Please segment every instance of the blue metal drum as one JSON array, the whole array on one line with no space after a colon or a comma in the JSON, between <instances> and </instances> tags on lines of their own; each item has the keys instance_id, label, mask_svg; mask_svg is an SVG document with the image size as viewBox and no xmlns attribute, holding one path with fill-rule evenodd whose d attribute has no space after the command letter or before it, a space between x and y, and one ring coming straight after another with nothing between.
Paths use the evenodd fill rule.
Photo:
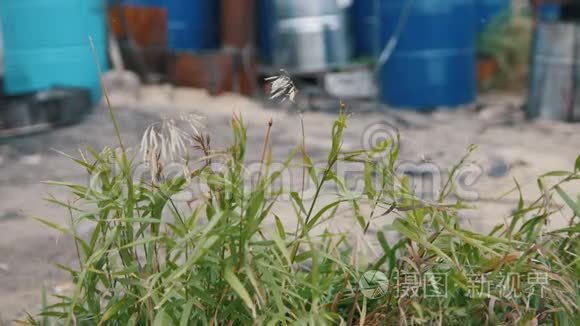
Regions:
<instances>
[{"instance_id":1,"label":"blue metal drum","mask_svg":"<svg viewBox=\"0 0 580 326\"><path fill-rule=\"evenodd\" d=\"M476 35L475 4L473 0L386 0L380 2L380 43L383 48L394 35L398 40L392 54L380 70L379 76L381 97L386 104L397 107L424 109L442 106L457 106L472 102L476 94L476 66L475 43ZM396 35L396 30L400 30L400 35Z\"/></svg>"},{"instance_id":2,"label":"blue metal drum","mask_svg":"<svg viewBox=\"0 0 580 326\"><path fill-rule=\"evenodd\" d=\"M274 0L258 0L258 21L257 44L259 51L259 56L260 60L263 64L270 65L273 63L273 29L275 25L276 18L275 15Z\"/></svg>"},{"instance_id":3,"label":"blue metal drum","mask_svg":"<svg viewBox=\"0 0 580 326\"><path fill-rule=\"evenodd\" d=\"M29 0L25 1L1 0L0 5L0 19L3 25L5 52L5 93L12 95L43 90L56 86L84 87L90 89L94 100L99 99L101 93L95 58L88 38L92 37L100 65L105 69L107 61L106 45L107 41L104 0Z\"/></svg>"},{"instance_id":4,"label":"blue metal drum","mask_svg":"<svg viewBox=\"0 0 580 326\"><path fill-rule=\"evenodd\" d=\"M539 6L538 11L538 17L540 21L549 22L554 22L559 20L561 16L561 6L560 4L552 3L544 3Z\"/></svg>"},{"instance_id":5,"label":"blue metal drum","mask_svg":"<svg viewBox=\"0 0 580 326\"><path fill-rule=\"evenodd\" d=\"M351 23L353 31L353 39L355 56L360 57L367 57L375 55L378 51L377 36L377 20L378 22L377 13L380 0L354 0L352 4L351 13Z\"/></svg>"},{"instance_id":6,"label":"blue metal drum","mask_svg":"<svg viewBox=\"0 0 580 326\"><path fill-rule=\"evenodd\" d=\"M481 32L499 15L503 12L508 10L511 6L511 0L477 0L476 8L477 12L476 11L478 22L478 31Z\"/></svg>"},{"instance_id":7,"label":"blue metal drum","mask_svg":"<svg viewBox=\"0 0 580 326\"><path fill-rule=\"evenodd\" d=\"M217 48L219 45L219 1L215 0L165 0L164 2L168 12L168 25L169 47L174 50L179 50L196 51Z\"/></svg>"},{"instance_id":8,"label":"blue metal drum","mask_svg":"<svg viewBox=\"0 0 580 326\"><path fill-rule=\"evenodd\" d=\"M116 4L120 4L129 6L150 7L162 7L165 0L110 0L111 3Z\"/></svg>"}]
</instances>

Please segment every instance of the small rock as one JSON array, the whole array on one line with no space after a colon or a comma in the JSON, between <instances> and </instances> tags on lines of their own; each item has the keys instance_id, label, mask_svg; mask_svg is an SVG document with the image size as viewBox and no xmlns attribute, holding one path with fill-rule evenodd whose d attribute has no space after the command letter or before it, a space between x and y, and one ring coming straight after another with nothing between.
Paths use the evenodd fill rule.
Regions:
<instances>
[{"instance_id":1,"label":"small rock","mask_svg":"<svg viewBox=\"0 0 580 326\"><path fill-rule=\"evenodd\" d=\"M508 174L509 168L509 167L508 163L504 160L500 158L492 158L492 161L490 166L487 171L487 176L495 178L498 178L503 177Z\"/></svg>"},{"instance_id":2,"label":"small rock","mask_svg":"<svg viewBox=\"0 0 580 326\"><path fill-rule=\"evenodd\" d=\"M65 283L58 285L53 288L53 293L56 294L60 295L64 294L69 293L73 290L74 290L75 286L73 283Z\"/></svg>"},{"instance_id":3,"label":"small rock","mask_svg":"<svg viewBox=\"0 0 580 326\"><path fill-rule=\"evenodd\" d=\"M137 99L141 83L138 76L134 73L129 71L124 71L112 70L104 74L103 78L105 87L107 89L109 98L113 106L118 107L131 106L137 103L138 99ZM104 98L103 99L103 104L107 105Z\"/></svg>"},{"instance_id":4,"label":"small rock","mask_svg":"<svg viewBox=\"0 0 580 326\"><path fill-rule=\"evenodd\" d=\"M178 193L171 196L171 199L176 202L187 202L192 201L196 198L192 195L194 194L190 191L182 191Z\"/></svg>"},{"instance_id":5,"label":"small rock","mask_svg":"<svg viewBox=\"0 0 580 326\"><path fill-rule=\"evenodd\" d=\"M22 164L29 165L39 165L42 161L42 156L39 154L34 154L32 155L27 155L22 157L20 161L21 161Z\"/></svg>"},{"instance_id":6,"label":"small rock","mask_svg":"<svg viewBox=\"0 0 580 326\"><path fill-rule=\"evenodd\" d=\"M0 263L0 272L8 272L10 270L9 265L4 263Z\"/></svg>"},{"instance_id":7,"label":"small rock","mask_svg":"<svg viewBox=\"0 0 580 326\"><path fill-rule=\"evenodd\" d=\"M168 85L156 85L152 86L144 86L140 88L139 95L139 102L144 105L151 106L167 106L171 105L172 101L172 87Z\"/></svg>"},{"instance_id":8,"label":"small rock","mask_svg":"<svg viewBox=\"0 0 580 326\"><path fill-rule=\"evenodd\" d=\"M513 119L515 115L521 111L519 108L509 104L502 103L500 104L494 104L486 106L482 108L478 115L480 119L489 123L496 123L508 121Z\"/></svg>"},{"instance_id":9,"label":"small rock","mask_svg":"<svg viewBox=\"0 0 580 326\"><path fill-rule=\"evenodd\" d=\"M23 216L20 212L13 210L6 210L8 211L0 212L0 221L11 220L12 220L24 217Z\"/></svg>"},{"instance_id":10,"label":"small rock","mask_svg":"<svg viewBox=\"0 0 580 326\"><path fill-rule=\"evenodd\" d=\"M106 88L110 94L118 93L129 94L135 96L139 90L141 83L138 76L134 73L130 71L124 71L112 70L105 73L103 77L103 81Z\"/></svg>"}]
</instances>

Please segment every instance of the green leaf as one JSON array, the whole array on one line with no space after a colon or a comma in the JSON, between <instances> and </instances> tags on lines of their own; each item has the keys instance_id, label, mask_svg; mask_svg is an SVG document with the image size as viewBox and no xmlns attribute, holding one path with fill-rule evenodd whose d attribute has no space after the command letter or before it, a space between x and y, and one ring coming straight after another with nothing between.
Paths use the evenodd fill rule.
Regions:
<instances>
[{"instance_id":1,"label":"green leaf","mask_svg":"<svg viewBox=\"0 0 580 326\"><path fill-rule=\"evenodd\" d=\"M560 229L553 231L550 232L550 234L563 233L569 232L574 233L580 233L580 224L577 224L577 225L570 227Z\"/></svg>"},{"instance_id":2,"label":"green leaf","mask_svg":"<svg viewBox=\"0 0 580 326\"><path fill-rule=\"evenodd\" d=\"M571 197L558 186L554 187L560 196L570 208L571 208L575 215L580 217L580 204L575 202Z\"/></svg>"},{"instance_id":3,"label":"green leaf","mask_svg":"<svg viewBox=\"0 0 580 326\"><path fill-rule=\"evenodd\" d=\"M52 222L45 219L36 217L31 217L35 220L47 226L64 234L68 235L75 236L73 232L70 230L57 224L57 223Z\"/></svg>"},{"instance_id":4,"label":"green leaf","mask_svg":"<svg viewBox=\"0 0 580 326\"><path fill-rule=\"evenodd\" d=\"M110 319L116 315L120 310L128 304L125 300L121 299L121 300L117 302L112 305L106 310L102 316L100 322L99 320L99 325L103 325L104 324Z\"/></svg>"},{"instance_id":5,"label":"green leaf","mask_svg":"<svg viewBox=\"0 0 580 326\"><path fill-rule=\"evenodd\" d=\"M250 200L249 205L245 213L246 218L253 220L255 219L260 208L264 202L264 191L263 189L259 189L253 193Z\"/></svg>"},{"instance_id":6,"label":"green leaf","mask_svg":"<svg viewBox=\"0 0 580 326\"><path fill-rule=\"evenodd\" d=\"M306 168L311 179L314 184L318 184L319 182L317 175L316 170L309 156L305 153L303 153L303 157L304 165Z\"/></svg>"},{"instance_id":7,"label":"green leaf","mask_svg":"<svg viewBox=\"0 0 580 326\"><path fill-rule=\"evenodd\" d=\"M251 311L253 316L256 316L256 310L253 302L249 294L241 282L238 278L234 273L232 267L227 267L224 273L224 278L236 293L243 301L246 305Z\"/></svg>"},{"instance_id":8,"label":"green leaf","mask_svg":"<svg viewBox=\"0 0 580 326\"><path fill-rule=\"evenodd\" d=\"M280 237L275 234L273 234L272 237L272 239L277 247L282 254L286 260L287 264L292 264L292 260L290 254L287 249L287 247L283 241L281 237Z\"/></svg>"},{"instance_id":9,"label":"green leaf","mask_svg":"<svg viewBox=\"0 0 580 326\"><path fill-rule=\"evenodd\" d=\"M343 199L342 200L338 200L329 204L325 206L316 213L312 219L308 222L307 226L310 228L314 225L315 225L317 221L321 218L321 216L329 210L337 206L341 203L346 201L348 200Z\"/></svg>"},{"instance_id":10,"label":"green leaf","mask_svg":"<svg viewBox=\"0 0 580 326\"><path fill-rule=\"evenodd\" d=\"M379 231L378 233L377 231L377 239L380 245L385 253L389 253L393 250L392 249L388 243L388 241L387 241L383 231Z\"/></svg>"},{"instance_id":11,"label":"green leaf","mask_svg":"<svg viewBox=\"0 0 580 326\"><path fill-rule=\"evenodd\" d=\"M174 324L170 316L166 313L164 309L160 309L154 319L153 326L173 326Z\"/></svg>"},{"instance_id":12,"label":"green leaf","mask_svg":"<svg viewBox=\"0 0 580 326\"><path fill-rule=\"evenodd\" d=\"M294 201L298 206L301 212L305 214L306 214L306 210L303 204L302 200L298 194L297 192L291 192L291 196Z\"/></svg>"},{"instance_id":13,"label":"green leaf","mask_svg":"<svg viewBox=\"0 0 580 326\"><path fill-rule=\"evenodd\" d=\"M576 160L575 163L575 169L574 167L575 172L580 172L580 155L579 155Z\"/></svg>"},{"instance_id":14,"label":"green leaf","mask_svg":"<svg viewBox=\"0 0 580 326\"><path fill-rule=\"evenodd\" d=\"M544 174L540 176L540 178L547 177L559 177L568 176L573 173L567 171L563 171L559 170L561 171L552 171Z\"/></svg>"},{"instance_id":15,"label":"green leaf","mask_svg":"<svg viewBox=\"0 0 580 326\"><path fill-rule=\"evenodd\" d=\"M280 219L276 214L275 216L275 220L278 233L281 239L285 240L286 238L286 233L283 225Z\"/></svg>"},{"instance_id":16,"label":"green leaf","mask_svg":"<svg viewBox=\"0 0 580 326\"><path fill-rule=\"evenodd\" d=\"M447 260L452 263L455 263L451 258L440 249L431 243L421 238L418 234L414 232L405 225L400 219L396 219L393 224L394 229L398 231L413 241L434 252L441 257Z\"/></svg>"},{"instance_id":17,"label":"green leaf","mask_svg":"<svg viewBox=\"0 0 580 326\"><path fill-rule=\"evenodd\" d=\"M127 324L129 326L133 326L137 325L137 323L138 313L134 313L129 320Z\"/></svg>"},{"instance_id":18,"label":"green leaf","mask_svg":"<svg viewBox=\"0 0 580 326\"><path fill-rule=\"evenodd\" d=\"M365 191L369 199L374 199L376 194L376 191L373 184L372 167L372 162L368 161L366 163L365 161L364 172L364 177Z\"/></svg>"},{"instance_id":19,"label":"green leaf","mask_svg":"<svg viewBox=\"0 0 580 326\"><path fill-rule=\"evenodd\" d=\"M511 237L519 220L523 217L524 213L524 212L521 211L524 209L524 201L522 192L519 183L514 178L514 181L516 185L519 197L517 210L514 214L511 222L508 229L508 237L512 238Z\"/></svg>"},{"instance_id":20,"label":"green leaf","mask_svg":"<svg viewBox=\"0 0 580 326\"><path fill-rule=\"evenodd\" d=\"M191 313L194 305L194 302L193 301L189 301L189 302L185 304L182 314L180 324L180 326L188 326L190 317L191 317Z\"/></svg>"},{"instance_id":21,"label":"green leaf","mask_svg":"<svg viewBox=\"0 0 580 326\"><path fill-rule=\"evenodd\" d=\"M358 203L356 200L352 200L352 205L354 214L357 221L360 227L364 230L365 230L366 226L367 222L366 224L365 218L362 214Z\"/></svg>"}]
</instances>

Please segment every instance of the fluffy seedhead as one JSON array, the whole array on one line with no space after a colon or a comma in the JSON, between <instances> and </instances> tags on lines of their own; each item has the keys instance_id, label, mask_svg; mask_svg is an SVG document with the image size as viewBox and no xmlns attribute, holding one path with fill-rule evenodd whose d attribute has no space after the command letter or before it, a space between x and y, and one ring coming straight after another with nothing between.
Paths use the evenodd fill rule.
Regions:
<instances>
[{"instance_id":1,"label":"fluffy seedhead","mask_svg":"<svg viewBox=\"0 0 580 326\"><path fill-rule=\"evenodd\" d=\"M274 100L278 99L282 102L286 100L293 102L298 91L288 73L284 70L280 70L280 74L279 75L266 78L265 80L271 82L270 89L270 99Z\"/></svg>"},{"instance_id":2,"label":"fluffy seedhead","mask_svg":"<svg viewBox=\"0 0 580 326\"><path fill-rule=\"evenodd\" d=\"M144 132L141 142L140 150L143 162L149 171L151 176L151 180L156 183L160 180L163 167L169 164L176 163L184 165L184 173L187 177L189 171L187 167L193 155L193 151L198 150L205 156L209 155L210 148L209 137L203 134L203 118L197 115L191 114L181 116L177 118L167 118L157 123L150 125Z\"/></svg>"}]
</instances>

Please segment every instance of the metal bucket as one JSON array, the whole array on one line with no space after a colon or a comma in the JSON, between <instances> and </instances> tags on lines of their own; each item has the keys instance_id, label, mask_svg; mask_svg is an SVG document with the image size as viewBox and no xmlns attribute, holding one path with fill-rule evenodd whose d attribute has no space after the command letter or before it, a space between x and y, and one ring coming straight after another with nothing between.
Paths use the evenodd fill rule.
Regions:
<instances>
[{"instance_id":1,"label":"metal bucket","mask_svg":"<svg viewBox=\"0 0 580 326\"><path fill-rule=\"evenodd\" d=\"M564 23L540 23L537 27L535 39L530 90L528 101L527 112L529 117L564 121L573 119L575 110L573 106L580 106L580 94L575 95L578 91L578 80L580 76L580 66L574 56L580 43L575 40L580 38L580 31L574 24Z\"/></svg>"},{"instance_id":2,"label":"metal bucket","mask_svg":"<svg viewBox=\"0 0 580 326\"><path fill-rule=\"evenodd\" d=\"M337 14L343 7L339 4L340 0L318 0L314 1L310 0L274 0L276 5L276 14L279 19L320 16Z\"/></svg>"},{"instance_id":3,"label":"metal bucket","mask_svg":"<svg viewBox=\"0 0 580 326\"><path fill-rule=\"evenodd\" d=\"M346 8L340 6L336 0L311 1L307 0L277 0L275 8L275 19L272 36L274 60L274 65L279 68L283 68L294 73L312 73L325 71L346 64L351 57L351 45L348 28L348 20Z\"/></svg>"}]
</instances>

